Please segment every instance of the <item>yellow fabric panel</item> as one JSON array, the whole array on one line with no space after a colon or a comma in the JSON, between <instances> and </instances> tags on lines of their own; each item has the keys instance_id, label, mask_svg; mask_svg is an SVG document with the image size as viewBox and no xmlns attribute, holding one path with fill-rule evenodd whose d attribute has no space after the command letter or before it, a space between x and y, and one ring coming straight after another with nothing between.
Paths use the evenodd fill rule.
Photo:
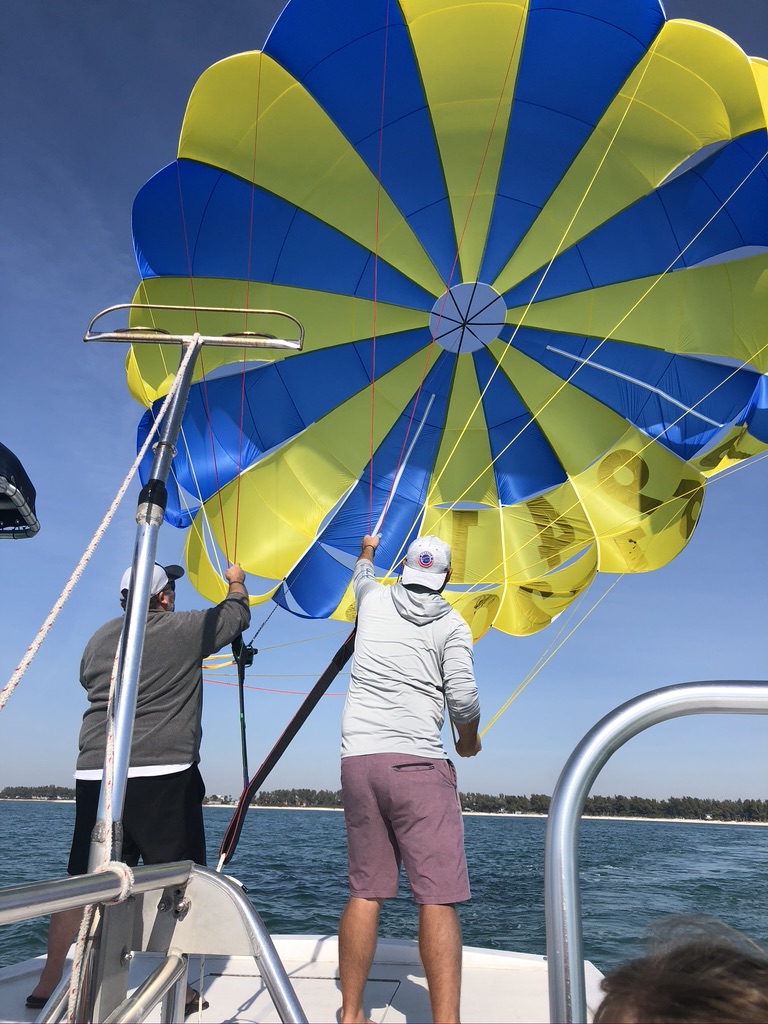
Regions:
<instances>
[{"instance_id":1,"label":"yellow fabric panel","mask_svg":"<svg viewBox=\"0 0 768 1024\"><path fill-rule=\"evenodd\" d=\"M582 551L592 540L591 528L580 506L578 498L568 482L540 496L514 506L492 509L462 510L427 507L419 532L441 537L452 549L452 585L491 585L502 581L527 582L542 576L561 565Z\"/></svg>"},{"instance_id":2,"label":"yellow fabric panel","mask_svg":"<svg viewBox=\"0 0 768 1024\"><path fill-rule=\"evenodd\" d=\"M690 538L699 516L704 495L704 478L690 466L636 430L630 429L620 441L593 466L573 479L573 485L592 524L599 548L598 565L600 571L614 573L650 571L665 565L680 552Z\"/></svg>"},{"instance_id":3,"label":"yellow fabric panel","mask_svg":"<svg viewBox=\"0 0 768 1024\"><path fill-rule=\"evenodd\" d=\"M567 473L571 476L581 471L614 445L626 430L626 420L574 386L564 383L561 379L513 348L497 341L488 347L500 365L500 370L509 378L549 442ZM579 424L589 423L589 430L576 429Z\"/></svg>"},{"instance_id":4,"label":"yellow fabric panel","mask_svg":"<svg viewBox=\"0 0 768 1024\"><path fill-rule=\"evenodd\" d=\"M434 0L401 0L401 7L407 19L435 131L451 203L453 223L458 244L462 280L475 280L478 275L494 201L521 49L528 0L503 3L475 0L447 3Z\"/></svg>"},{"instance_id":5,"label":"yellow fabric panel","mask_svg":"<svg viewBox=\"0 0 768 1024\"><path fill-rule=\"evenodd\" d=\"M635 343L670 352L732 357L763 372L768 372L768 333L766 329L766 311L768 307L768 254L760 254L738 261L695 267L666 274L662 277L638 279L537 303L526 312L520 307L508 311L507 321L513 324L524 318L524 326ZM599 362L599 347L593 358Z\"/></svg>"},{"instance_id":6,"label":"yellow fabric panel","mask_svg":"<svg viewBox=\"0 0 768 1024\"><path fill-rule=\"evenodd\" d=\"M351 582L352 573L350 569L350 583L347 587L341 600L329 617L335 620L354 623L356 616L356 611ZM399 573L391 576L379 578L379 582L385 585L392 585L399 581Z\"/></svg>"},{"instance_id":7,"label":"yellow fabric panel","mask_svg":"<svg viewBox=\"0 0 768 1024\"><path fill-rule=\"evenodd\" d=\"M419 530L420 534L438 536L452 548L452 583L456 585L471 585L495 583L504 578L504 560L502 552L500 527L501 517L499 508L485 509L453 509L437 508L430 504L425 507L424 514Z\"/></svg>"},{"instance_id":8,"label":"yellow fabric panel","mask_svg":"<svg viewBox=\"0 0 768 1024\"><path fill-rule=\"evenodd\" d=\"M178 156L216 166L254 183L328 223L382 257L437 296L445 287L417 238L372 173L326 113L291 75L260 51L235 55L212 66L199 78L190 97L181 132Z\"/></svg>"},{"instance_id":9,"label":"yellow fabric panel","mask_svg":"<svg viewBox=\"0 0 768 1024\"><path fill-rule=\"evenodd\" d=\"M280 449L243 473L204 504L211 532L219 547L231 558L235 543L238 560L246 571L256 572L263 577L282 580L314 539L324 518L357 480L371 456L367 436L361 439L358 424L370 422L371 388L365 388L322 419L312 425ZM420 352L376 382L375 416L372 444L375 451L417 388L425 362L424 353Z\"/></svg>"},{"instance_id":10,"label":"yellow fabric panel","mask_svg":"<svg viewBox=\"0 0 768 1024\"><path fill-rule=\"evenodd\" d=\"M468 622L474 634L482 635L481 629L492 613L492 597L496 595L498 606L493 613L493 627L502 632L517 636L531 635L546 627L572 603L592 582L597 571L597 551L593 544L576 561L522 586L510 585L498 589L495 594L474 594L475 601L473 605L470 595L466 598L451 602Z\"/></svg>"},{"instance_id":11,"label":"yellow fabric panel","mask_svg":"<svg viewBox=\"0 0 768 1024\"><path fill-rule=\"evenodd\" d=\"M768 124L768 60L764 59L760 59L752 57L750 60L752 71L762 107L765 123Z\"/></svg>"},{"instance_id":12,"label":"yellow fabric panel","mask_svg":"<svg viewBox=\"0 0 768 1024\"><path fill-rule=\"evenodd\" d=\"M690 464L704 476L708 478L740 464L741 462L758 454L768 451L768 445L751 436L746 426L732 428L719 442L717 446L699 457L690 460Z\"/></svg>"},{"instance_id":13,"label":"yellow fabric panel","mask_svg":"<svg viewBox=\"0 0 768 1024\"><path fill-rule=\"evenodd\" d=\"M529 636L544 628L587 588L594 578L597 568L596 548L592 545L573 563L521 586L513 583L485 586L467 591L454 589L450 583L442 595L467 623L472 633L473 641L477 642L492 626L505 633L518 636ZM356 613L351 586L349 586L339 604L330 617L341 621L354 622ZM393 575L379 580L386 586L396 582L399 576Z\"/></svg>"},{"instance_id":14,"label":"yellow fabric panel","mask_svg":"<svg viewBox=\"0 0 768 1024\"><path fill-rule=\"evenodd\" d=\"M492 459L487 428L480 403L480 393L472 360L460 357L456 362L455 373L439 450L427 494L427 503L431 505L473 503L495 506L499 503L491 463Z\"/></svg>"},{"instance_id":15,"label":"yellow fabric panel","mask_svg":"<svg viewBox=\"0 0 768 1024\"><path fill-rule=\"evenodd\" d=\"M228 585L213 565L203 543L203 537L201 529L202 517L198 516L187 534L185 545L184 562L191 585L204 597L212 603L219 603L228 593ZM279 583L271 587L265 592L256 594L250 592L253 583L249 579L246 584L249 589L249 603L252 606L259 605L272 598L278 589Z\"/></svg>"},{"instance_id":16,"label":"yellow fabric panel","mask_svg":"<svg viewBox=\"0 0 768 1024\"><path fill-rule=\"evenodd\" d=\"M378 338L428 325L429 313L348 296L273 285L214 279L194 278L194 296L197 306L287 310L301 322L305 331L304 352L373 337L374 325ZM168 391L179 363L180 349L178 345L137 345L131 347L126 358L126 372L130 394L147 407ZM178 333L220 334L243 329L243 316L236 315L167 312L158 310L151 313L151 325ZM134 302L166 305L180 305L188 301L189 279L153 278L142 282L134 297ZM206 347L195 371L195 381L219 366L243 364L244 349ZM248 328L285 337L286 321L279 317L255 317L249 317ZM248 363L271 362L297 354L284 350L259 349L247 352L245 358ZM148 310L135 310L131 323L147 324Z\"/></svg>"},{"instance_id":17,"label":"yellow fabric panel","mask_svg":"<svg viewBox=\"0 0 768 1024\"><path fill-rule=\"evenodd\" d=\"M721 32L691 22L667 21L652 46L625 83L522 242L493 285L502 293L548 262L556 255L660 184L680 164L704 146L729 139L764 126L765 118L750 62L741 49Z\"/></svg>"},{"instance_id":18,"label":"yellow fabric panel","mask_svg":"<svg viewBox=\"0 0 768 1024\"><path fill-rule=\"evenodd\" d=\"M505 586L501 585L493 588L471 591L467 593L446 590L442 594L448 602L463 618L471 630L473 642L477 642L491 627L496 625L495 621L498 614L501 601L500 595L504 592Z\"/></svg>"}]
</instances>

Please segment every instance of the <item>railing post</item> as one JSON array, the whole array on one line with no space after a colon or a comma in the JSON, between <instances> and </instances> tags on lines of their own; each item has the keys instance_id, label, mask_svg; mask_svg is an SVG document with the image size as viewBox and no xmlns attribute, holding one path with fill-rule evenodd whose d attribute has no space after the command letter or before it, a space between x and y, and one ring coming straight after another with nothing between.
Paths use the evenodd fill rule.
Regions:
<instances>
[{"instance_id":1,"label":"railing post","mask_svg":"<svg viewBox=\"0 0 768 1024\"><path fill-rule=\"evenodd\" d=\"M613 753L636 734L660 722L691 714L768 714L768 683L744 681L712 681L687 683L658 689L634 698L607 715L589 731L572 753L559 778L550 803L545 844L545 908L550 1008L550 1021L554 1024L585 1024L587 1018L578 852L578 829L585 801L599 772Z\"/></svg>"}]
</instances>

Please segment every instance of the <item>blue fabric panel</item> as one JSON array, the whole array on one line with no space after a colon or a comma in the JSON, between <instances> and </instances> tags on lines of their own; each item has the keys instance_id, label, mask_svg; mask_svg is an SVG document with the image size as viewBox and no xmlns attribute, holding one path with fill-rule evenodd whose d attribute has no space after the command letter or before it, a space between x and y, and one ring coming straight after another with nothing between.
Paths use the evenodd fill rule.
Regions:
<instances>
[{"instance_id":1,"label":"blue fabric panel","mask_svg":"<svg viewBox=\"0 0 768 1024\"><path fill-rule=\"evenodd\" d=\"M432 471L439 447L447 408L448 388L455 357L446 353L439 359L378 449L364 472L320 533L318 540L287 579L291 597L281 591L275 598L287 609L293 600L310 616L328 615L337 605L349 580L350 572L358 553L361 538L374 528L390 494L393 482L399 474L397 487L381 527L381 539L376 560L379 566L388 566L402 557L409 542L417 536ZM320 545L347 557L347 566L339 578L341 589L337 592L330 589L322 573L328 568L329 551L320 552Z\"/></svg>"},{"instance_id":2,"label":"blue fabric panel","mask_svg":"<svg viewBox=\"0 0 768 1024\"><path fill-rule=\"evenodd\" d=\"M288 574L285 581L278 589L273 597L275 603L294 614L306 618L324 618L329 616L338 605L350 580L352 568L336 558L317 544L313 544L295 567Z\"/></svg>"},{"instance_id":3,"label":"blue fabric panel","mask_svg":"<svg viewBox=\"0 0 768 1024\"><path fill-rule=\"evenodd\" d=\"M663 24L664 16L658 0L618 4L615 0L561 0L555 5L549 0L531 0L506 145L497 191L498 195L480 278L491 283L509 258L614 97Z\"/></svg>"},{"instance_id":4,"label":"blue fabric panel","mask_svg":"<svg viewBox=\"0 0 768 1024\"><path fill-rule=\"evenodd\" d=\"M199 163L181 160L167 166L145 184L134 201L133 216L134 248L142 277L163 276L185 277L190 276L260 281L373 299L374 261L370 252L328 225L279 198L236 177ZM419 309L430 310L435 298L382 260L377 261L376 300Z\"/></svg>"},{"instance_id":5,"label":"blue fabric panel","mask_svg":"<svg viewBox=\"0 0 768 1024\"><path fill-rule=\"evenodd\" d=\"M380 545L375 559L378 566L388 566L401 558L411 540L417 536L432 470L439 447L447 403L444 381L453 358L447 355L441 359L447 365L441 368L435 367L425 380L418 398L414 395L416 407L412 418L412 401L374 454L372 461L336 510L314 544L287 578L288 595L282 587L275 598L281 606L314 617L329 615L337 606L349 581L352 566L358 555L361 537L373 530L390 494L393 482L400 472L397 489L382 524ZM439 392L430 406L429 401L435 391ZM416 439L419 424L425 423Z\"/></svg>"},{"instance_id":6,"label":"blue fabric panel","mask_svg":"<svg viewBox=\"0 0 768 1024\"><path fill-rule=\"evenodd\" d=\"M274 27L263 49L294 76L319 103L356 150L419 237L442 277L447 281L457 250L438 152L407 27L396 0L323 0L292 0Z\"/></svg>"},{"instance_id":7,"label":"blue fabric panel","mask_svg":"<svg viewBox=\"0 0 768 1024\"><path fill-rule=\"evenodd\" d=\"M591 233L554 261L536 295L537 301L622 281L662 274L669 269L682 269L743 246L768 246L768 162L760 163L768 150L766 131L758 131L729 143L701 163L668 182ZM539 271L504 296L510 306L524 305L535 291L542 276Z\"/></svg>"},{"instance_id":8,"label":"blue fabric panel","mask_svg":"<svg viewBox=\"0 0 768 1024\"><path fill-rule=\"evenodd\" d=\"M272 449L278 447L371 383L371 341L362 341L258 366L245 371L245 378L238 372L194 384L191 388L182 424L183 438L173 462L173 474L183 488L204 501ZM421 332L406 332L376 342L375 373L381 376L408 358L425 343ZM177 526L189 526L189 516L182 510L177 493L169 496L166 520ZM157 400L153 412L145 413L139 432L139 446L147 436L152 415L159 411L163 400ZM145 483L153 460L149 452L140 466L141 481Z\"/></svg>"},{"instance_id":9,"label":"blue fabric panel","mask_svg":"<svg viewBox=\"0 0 768 1024\"><path fill-rule=\"evenodd\" d=\"M478 383L483 392L482 407L487 427L499 500L503 506L514 505L566 481L566 474L543 434L507 377L500 371L493 375L495 361L487 350L481 349L473 355Z\"/></svg>"},{"instance_id":10,"label":"blue fabric panel","mask_svg":"<svg viewBox=\"0 0 768 1024\"><path fill-rule=\"evenodd\" d=\"M751 434L761 442L768 444L768 377L761 375L758 382L745 415L745 421Z\"/></svg>"},{"instance_id":11,"label":"blue fabric panel","mask_svg":"<svg viewBox=\"0 0 768 1024\"><path fill-rule=\"evenodd\" d=\"M759 374L749 369L738 370L708 361L615 342L601 342L597 339L522 330L517 333L516 344L519 349L560 377L607 406L681 458L689 461L717 437L722 427L742 417L760 378ZM551 350L552 347L587 360L594 365L585 365Z\"/></svg>"},{"instance_id":12,"label":"blue fabric panel","mask_svg":"<svg viewBox=\"0 0 768 1024\"><path fill-rule=\"evenodd\" d=\"M188 528L191 524L193 516L200 506L199 502L190 498L183 504L173 468L166 485L167 493L167 502L164 519L168 524L178 528ZM148 435L153 423L155 414L154 410L147 410L141 419L137 429L137 452L141 448ZM139 474L142 484L146 483L149 478L154 458L153 452L149 449L143 458L139 466Z\"/></svg>"}]
</instances>

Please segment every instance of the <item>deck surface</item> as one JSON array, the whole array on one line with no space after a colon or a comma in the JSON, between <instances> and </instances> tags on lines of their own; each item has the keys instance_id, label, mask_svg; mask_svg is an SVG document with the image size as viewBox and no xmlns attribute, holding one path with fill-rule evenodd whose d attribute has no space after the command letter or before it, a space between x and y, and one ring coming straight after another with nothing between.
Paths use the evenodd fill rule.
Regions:
<instances>
[{"instance_id":1,"label":"deck surface","mask_svg":"<svg viewBox=\"0 0 768 1024\"><path fill-rule=\"evenodd\" d=\"M462 1021L466 1024L493 1024L499 1022L536 1024L549 1022L546 961L545 957L465 947L463 964ZM253 958L241 956L190 957L189 982L202 990L210 1008L186 1019L207 1022L279 1022L279 1017L263 984ZM375 1024L398 1024L402 1022L426 1022L431 1019L426 984L414 942L381 940L366 991L366 1008ZM336 936L272 936L310 1024L325 1024L336 1021L340 1003ZM37 979L41 964L38 958L0 971L0 1022L26 1022L35 1021L38 1011L24 1009L24 1001ZM131 968L131 984L137 984L158 961L158 954L137 954ZM587 999L592 1009L599 1001L600 973L590 964L586 964ZM158 1009L147 1020L159 1022Z\"/></svg>"}]
</instances>

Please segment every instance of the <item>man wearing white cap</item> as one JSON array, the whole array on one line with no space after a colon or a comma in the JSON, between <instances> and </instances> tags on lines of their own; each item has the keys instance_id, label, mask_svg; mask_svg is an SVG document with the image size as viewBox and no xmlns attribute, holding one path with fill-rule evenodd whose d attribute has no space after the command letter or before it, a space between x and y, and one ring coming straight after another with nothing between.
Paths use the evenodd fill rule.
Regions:
<instances>
[{"instance_id":1,"label":"man wearing white cap","mask_svg":"<svg viewBox=\"0 0 768 1024\"><path fill-rule=\"evenodd\" d=\"M175 612L175 581L185 574L179 565L155 565L152 576L123 815L123 860L129 865L191 860L204 866L206 859L202 806L205 788L199 769L202 709L202 660L238 638L251 621L244 572L236 563L224 572L229 592L217 606L201 611ZM68 869L70 875L87 873L92 834L96 822L106 744L107 708L115 657L123 625L122 615L103 625L88 642L81 659L80 678L89 702L81 727L76 772L76 818ZM52 914L48 940L48 957L42 974L26 1005L32 1008L41 1008L59 981L67 952L79 925L81 910ZM125 610L133 573L130 567L120 581L120 603ZM198 993L188 990L188 1011L199 1008Z\"/></svg>"},{"instance_id":2,"label":"man wearing white cap","mask_svg":"<svg viewBox=\"0 0 768 1024\"><path fill-rule=\"evenodd\" d=\"M433 1021L459 1022L461 975L461 931L455 904L470 898L455 770L444 749L441 734L446 706L458 736L455 745L458 756L471 757L480 752L478 692L474 679L471 630L440 594L450 577L450 547L435 536L420 537L408 547L400 582L384 587L375 578L372 564L379 537L365 536L352 578L357 614L355 647L343 717L341 778L348 846L349 898L339 925L339 964L342 999L341 1024L359 1024L367 1019L363 1004L364 989L376 947L379 913L383 900L397 896L399 868L402 862L419 912L419 949L428 985Z\"/></svg>"}]
</instances>

